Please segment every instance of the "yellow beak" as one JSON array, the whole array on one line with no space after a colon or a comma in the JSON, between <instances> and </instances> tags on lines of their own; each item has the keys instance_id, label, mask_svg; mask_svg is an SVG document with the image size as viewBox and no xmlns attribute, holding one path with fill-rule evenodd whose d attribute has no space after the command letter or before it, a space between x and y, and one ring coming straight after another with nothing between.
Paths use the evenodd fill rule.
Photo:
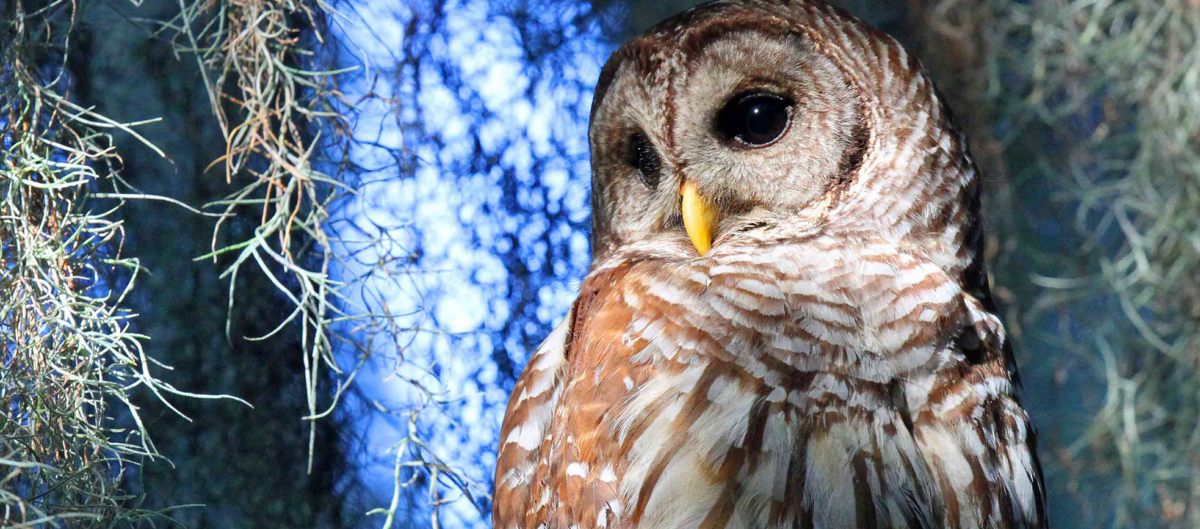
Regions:
<instances>
[{"instance_id":1,"label":"yellow beak","mask_svg":"<svg viewBox=\"0 0 1200 529\"><path fill-rule=\"evenodd\" d=\"M695 182L688 181L682 185L680 190L682 197L681 210L685 229L694 245L701 255L706 255L711 248L715 229L720 220L717 208L711 203L699 196Z\"/></svg>"}]
</instances>

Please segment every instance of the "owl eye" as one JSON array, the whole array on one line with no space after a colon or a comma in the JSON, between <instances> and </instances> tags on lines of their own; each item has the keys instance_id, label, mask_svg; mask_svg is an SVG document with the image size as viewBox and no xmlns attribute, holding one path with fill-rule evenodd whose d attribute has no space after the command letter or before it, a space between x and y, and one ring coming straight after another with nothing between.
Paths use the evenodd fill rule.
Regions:
<instances>
[{"instance_id":1,"label":"owl eye","mask_svg":"<svg viewBox=\"0 0 1200 529\"><path fill-rule=\"evenodd\" d=\"M639 176L643 184L652 190L656 188L660 180L661 162L659 156L648 138L644 134L638 133L631 137L630 143L629 164L639 171Z\"/></svg>"},{"instance_id":2,"label":"owl eye","mask_svg":"<svg viewBox=\"0 0 1200 529\"><path fill-rule=\"evenodd\" d=\"M716 124L718 131L726 138L751 147L762 147L770 144L782 137L790 122L792 102L788 99L776 94L761 91L744 93L735 97L719 111Z\"/></svg>"}]
</instances>

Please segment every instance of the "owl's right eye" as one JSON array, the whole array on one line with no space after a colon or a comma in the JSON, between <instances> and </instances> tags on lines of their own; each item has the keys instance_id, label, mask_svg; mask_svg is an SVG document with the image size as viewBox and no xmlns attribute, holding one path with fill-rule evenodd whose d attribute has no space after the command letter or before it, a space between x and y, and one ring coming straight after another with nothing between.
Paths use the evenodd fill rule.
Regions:
<instances>
[{"instance_id":1,"label":"owl's right eye","mask_svg":"<svg viewBox=\"0 0 1200 529\"><path fill-rule=\"evenodd\" d=\"M721 134L743 146L753 148L763 147L772 144L784 135L790 123L792 102L788 99L780 95L762 91L755 91L742 94L734 98L718 113L716 127Z\"/></svg>"},{"instance_id":2,"label":"owl's right eye","mask_svg":"<svg viewBox=\"0 0 1200 529\"><path fill-rule=\"evenodd\" d=\"M652 190L656 189L660 179L661 161L653 145L644 134L638 133L631 136L630 143L629 162L631 166L637 169L642 183Z\"/></svg>"}]
</instances>

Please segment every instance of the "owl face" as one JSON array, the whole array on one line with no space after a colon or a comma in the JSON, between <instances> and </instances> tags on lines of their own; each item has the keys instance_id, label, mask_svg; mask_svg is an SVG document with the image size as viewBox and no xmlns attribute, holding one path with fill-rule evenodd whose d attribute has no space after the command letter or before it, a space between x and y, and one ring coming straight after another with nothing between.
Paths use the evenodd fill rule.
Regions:
<instances>
[{"instance_id":1,"label":"owl face","mask_svg":"<svg viewBox=\"0 0 1200 529\"><path fill-rule=\"evenodd\" d=\"M613 55L604 69L594 102L590 132L593 173L594 254L599 258L627 242L660 239L665 244L691 244L701 255L740 225L799 215L818 208L833 185L855 166L864 142L860 100L841 70L809 41L780 24L759 17L744 22L719 16L691 22L688 31L655 30L630 42ZM669 20L660 28L676 27Z\"/></svg>"}]
</instances>

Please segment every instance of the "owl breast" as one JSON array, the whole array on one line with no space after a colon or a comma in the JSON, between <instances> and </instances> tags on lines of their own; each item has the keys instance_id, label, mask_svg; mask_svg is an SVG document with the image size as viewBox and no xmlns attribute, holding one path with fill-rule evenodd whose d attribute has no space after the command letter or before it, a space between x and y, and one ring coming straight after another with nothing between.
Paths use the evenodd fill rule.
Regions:
<instances>
[{"instance_id":1,"label":"owl breast","mask_svg":"<svg viewBox=\"0 0 1200 529\"><path fill-rule=\"evenodd\" d=\"M980 475L966 456L988 451L971 416L999 404L998 418L1019 407L1005 405L1010 389L1002 369L989 378L984 365L975 384L962 383L960 371L972 368L951 338L965 326L990 331L995 318L974 308L937 268L886 244L866 245L850 260L818 236L803 242L715 252L709 259L668 262L638 258L599 267L584 285L565 371L562 399L544 442L546 488L531 495L548 499L543 508L568 525L671 527L987 527L988 514L961 511L955 487L975 487L1002 514L995 476ZM1024 437L1024 415L992 422L990 437ZM924 455L924 442L957 444L933 459ZM959 419L973 431L965 442L953 423ZM780 260L779 252L818 258Z\"/></svg>"}]
</instances>

